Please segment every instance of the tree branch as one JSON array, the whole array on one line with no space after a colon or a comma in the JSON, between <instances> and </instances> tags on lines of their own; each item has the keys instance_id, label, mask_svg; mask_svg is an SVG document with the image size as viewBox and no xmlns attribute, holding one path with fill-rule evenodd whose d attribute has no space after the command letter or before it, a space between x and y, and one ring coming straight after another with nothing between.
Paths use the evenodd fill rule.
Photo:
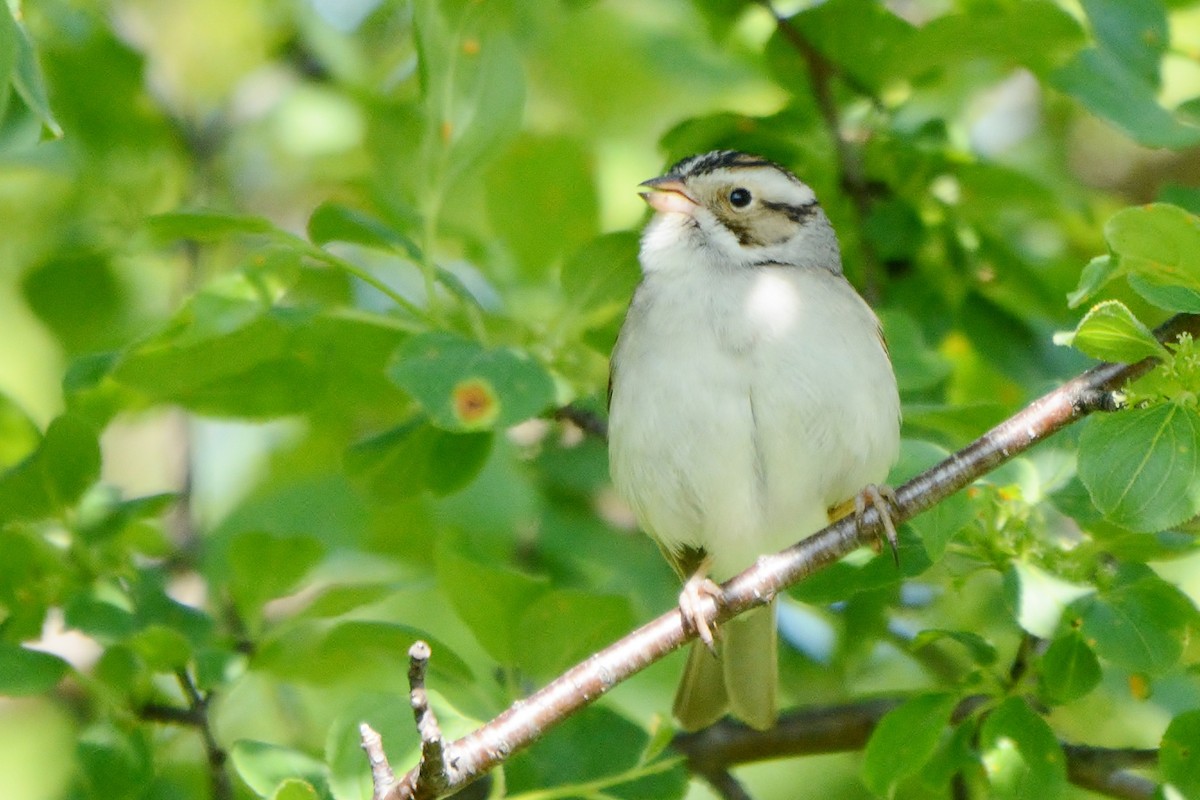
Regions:
<instances>
[{"instance_id":1,"label":"tree branch","mask_svg":"<svg viewBox=\"0 0 1200 800\"><path fill-rule=\"evenodd\" d=\"M216 740L209 721L208 710L211 697L202 695L188 671L181 668L175 672L177 681L188 704L186 708L153 703L147 704L138 709L138 715L145 720L167 724L195 728L202 736L208 761L213 800L233 800L233 787L225 767L228 755Z\"/></svg>"},{"instance_id":2,"label":"tree branch","mask_svg":"<svg viewBox=\"0 0 1200 800\"><path fill-rule=\"evenodd\" d=\"M738 765L782 758L862 750L875 727L885 714L902 703L905 697L873 699L840 705L802 709L782 715L774 728L760 732L727 719L701 731L677 736L671 745L685 756L690 770L697 775L727 775L729 769ZM1155 782L1125 771L1129 768L1156 765L1158 755L1156 750L1100 748L1063 743L1063 749L1070 783L1108 796L1128 800L1146 800L1154 796ZM964 698L951 719L959 723L990 699L985 696Z\"/></svg>"},{"instance_id":3,"label":"tree branch","mask_svg":"<svg viewBox=\"0 0 1200 800\"><path fill-rule=\"evenodd\" d=\"M446 791L464 786L532 743L554 725L595 700L626 679L693 639L694 631L684 623L678 609L673 609L585 660L528 698L522 699L487 724L457 741L445 744L442 755L450 777ZM1126 383L1148 372L1157 362L1147 358L1133 365L1100 364L1037 400L960 451L898 488L892 518L898 524L924 511L1031 446L1090 413L1115 408L1113 393ZM755 565L724 584L724 604L707 620L711 625L720 623L755 606L763 605L789 586L831 564L857 548L876 543L882 520L876 508L868 508L858 525L851 515L777 554L761 557ZM432 793L420 784L424 762L391 787L375 796L381 800L404 800L442 796L441 790ZM1200 315L1178 315L1155 331L1160 340L1173 341L1183 332L1200 335Z\"/></svg>"},{"instance_id":4,"label":"tree branch","mask_svg":"<svg viewBox=\"0 0 1200 800\"><path fill-rule=\"evenodd\" d=\"M843 130L840 110L834 94L834 79L839 78L854 91L878 104L873 91L836 66L787 18L777 12L771 0L754 0L770 14L781 34L805 62L814 101L828 134L833 141L840 186L852 202L857 220L856 230L863 231L863 222L869 214L874 197L872 187L866 178L858 149L846 136ZM870 241L860 236L859 245L864 261L864 295L872 302L877 301L880 288L880 266L878 254Z\"/></svg>"}]
</instances>

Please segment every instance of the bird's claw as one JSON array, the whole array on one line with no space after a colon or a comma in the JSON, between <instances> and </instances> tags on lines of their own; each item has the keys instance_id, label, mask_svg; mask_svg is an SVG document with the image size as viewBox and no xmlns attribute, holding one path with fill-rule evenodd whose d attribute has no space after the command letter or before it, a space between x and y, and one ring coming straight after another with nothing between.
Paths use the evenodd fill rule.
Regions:
<instances>
[{"instance_id":1,"label":"bird's claw","mask_svg":"<svg viewBox=\"0 0 1200 800\"><path fill-rule=\"evenodd\" d=\"M706 600L719 608L723 600L724 594L720 586L707 576L707 563L701 566L684 584L679 596L679 607L685 626L690 627L709 650L715 654L716 650L714 634L717 630L709 624L705 610Z\"/></svg>"},{"instance_id":2,"label":"bird's claw","mask_svg":"<svg viewBox=\"0 0 1200 800\"><path fill-rule=\"evenodd\" d=\"M854 506L856 523L861 530L864 515L869 505L878 512L883 529L876 543L876 552L881 552L883 539L888 542L896 565L899 566L898 537L892 517L892 509L896 507L897 501L895 491L888 485L868 484L854 499Z\"/></svg>"}]
</instances>

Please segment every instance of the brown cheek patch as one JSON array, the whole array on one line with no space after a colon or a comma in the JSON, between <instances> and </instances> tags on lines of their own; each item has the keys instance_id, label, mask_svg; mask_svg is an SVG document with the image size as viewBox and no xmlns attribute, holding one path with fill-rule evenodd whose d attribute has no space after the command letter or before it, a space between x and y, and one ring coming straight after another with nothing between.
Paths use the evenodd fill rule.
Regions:
<instances>
[{"instance_id":1,"label":"brown cheek patch","mask_svg":"<svg viewBox=\"0 0 1200 800\"><path fill-rule=\"evenodd\" d=\"M471 378L456 385L451 393L455 417L466 427L485 427L496 419L499 413L499 401L494 389L489 382L478 378Z\"/></svg>"}]
</instances>

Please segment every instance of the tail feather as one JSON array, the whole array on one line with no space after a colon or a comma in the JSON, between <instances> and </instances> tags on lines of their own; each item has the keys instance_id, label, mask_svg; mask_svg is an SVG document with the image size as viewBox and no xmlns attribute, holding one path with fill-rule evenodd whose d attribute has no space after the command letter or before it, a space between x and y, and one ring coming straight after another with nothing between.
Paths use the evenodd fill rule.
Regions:
<instances>
[{"instance_id":1,"label":"tail feather","mask_svg":"<svg viewBox=\"0 0 1200 800\"><path fill-rule=\"evenodd\" d=\"M706 727L717 721L728 711L748 725L760 729L770 728L777 721L776 693L778 678L775 614L773 605L749 612L722 625L719 657L715 657L700 643L693 643L675 700L674 714L683 729L691 731Z\"/></svg>"}]
</instances>

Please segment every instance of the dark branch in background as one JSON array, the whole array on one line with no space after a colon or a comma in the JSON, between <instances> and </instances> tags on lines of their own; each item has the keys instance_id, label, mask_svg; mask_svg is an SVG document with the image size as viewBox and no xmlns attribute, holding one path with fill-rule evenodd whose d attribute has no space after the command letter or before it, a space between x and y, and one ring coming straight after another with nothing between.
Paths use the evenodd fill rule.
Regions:
<instances>
[{"instance_id":1,"label":"dark branch in background","mask_svg":"<svg viewBox=\"0 0 1200 800\"><path fill-rule=\"evenodd\" d=\"M451 790L467 785L530 744L555 725L609 691L613 687L694 638L694 632L683 623L679 610L673 609L585 660L533 695L519 701L490 722L457 741L446 743L437 757L442 763L435 781ZM1115 409L1114 391L1150 370L1158 362L1149 358L1132 365L1100 364L1037 400L960 451L897 489L893 519L897 525L924 511L1036 443L1092 412ZM860 547L876 543L882 522L877 510L869 507L858 525L851 515L777 554L761 557L754 566L725 583L723 606L706 619L712 626L752 608L766 603L784 589ZM424 762L388 788L376 791L376 800L404 800L442 796L441 790L430 789L435 779ZM1178 315L1155 331L1160 341L1173 342L1182 332L1200 336L1200 315Z\"/></svg>"},{"instance_id":2,"label":"dark branch in background","mask_svg":"<svg viewBox=\"0 0 1200 800\"><path fill-rule=\"evenodd\" d=\"M228 755L216 740L209 721L208 710L211 696L202 695L191 676L184 668L175 672L180 687L187 701L187 708L157 704L148 704L139 709L139 717L149 721L195 728L202 736L209 769L213 800L232 800L234 795L231 781L226 769Z\"/></svg>"},{"instance_id":3,"label":"dark branch in background","mask_svg":"<svg viewBox=\"0 0 1200 800\"><path fill-rule=\"evenodd\" d=\"M862 232L876 194L865 176L858 148L844 136L839 107L834 94L834 78L838 79L861 96L875 100L873 91L842 71L819 51L789 19L779 14L769 0L754 0L772 16L779 31L805 62L813 97L828 134L833 139L841 188L852 201L856 217L855 229ZM879 300L881 278L879 257L870 241L860 234L859 244L864 266L864 296L873 304Z\"/></svg>"},{"instance_id":4,"label":"dark branch in background","mask_svg":"<svg viewBox=\"0 0 1200 800\"><path fill-rule=\"evenodd\" d=\"M677 736L672 747L685 756L690 770L700 776L727 775L729 769L737 765L781 758L861 750L865 747L874 728L885 714L902 703L904 697L874 699L841 705L799 710L782 715L774 728L758 732L728 719L699 732ZM1063 744L1069 781L1076 785L1111 797L1144 800L1152 799L1156 788L1154 782L1125 771L1129 768L1154 766L1157 762L1156 750L1112 749ZM971 715L989 700L986 696L964 698L953 714L952 721L957 723Z\"/></svg>"}]
</instances>

